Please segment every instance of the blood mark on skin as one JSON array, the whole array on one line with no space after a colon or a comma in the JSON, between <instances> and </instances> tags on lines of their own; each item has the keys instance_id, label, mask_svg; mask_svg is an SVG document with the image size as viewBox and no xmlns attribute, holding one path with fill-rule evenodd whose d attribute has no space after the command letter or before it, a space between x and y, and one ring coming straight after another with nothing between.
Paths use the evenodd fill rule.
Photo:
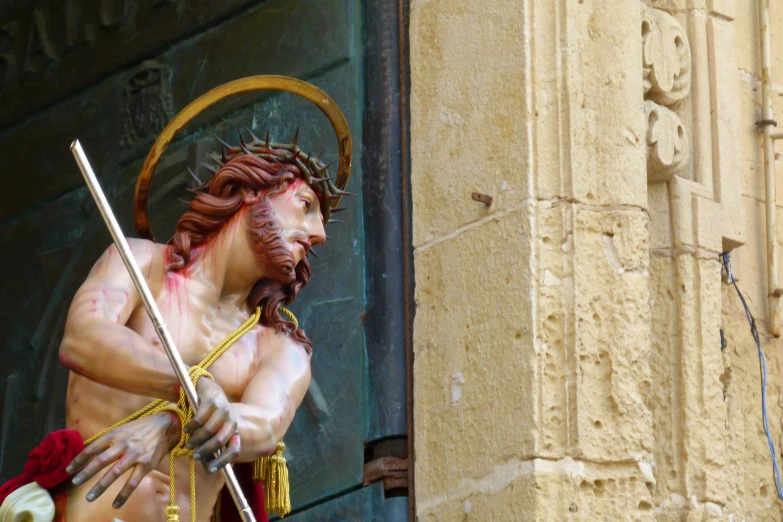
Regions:
<instances>
[{"instance_id":1,"label":"blood mark on skin","mask_svg":"<svg viewBox=\"0 0 783 522\"><path fill-rule=\"evenodd\" d=\"M106 264L107 270L110 263L111 265L111 261L113 254L114 248L113 244L112 246L111 244L107 250L107 260Z\"/></svg>"},{"instance_id":2,"label":"blood mark on skin","mask_svg":"<svg viewBox=\"0 0 783 522\"><path fill-rule=\"evenodd\" d=\"M286 201L286 206L290 203L295 194L295 191L305 182L301 178L297 178L294 182L289 184L289 185L285 190L285 192L290 192Z\"/></svg>"},{"instance_id":3,"label":"blood mark on skin","mask_svg":"<svg viewBox=\"0 0 783 522\"><path fill-rule=\"evenodd\" d=\"M59 360L62 365L67 368L75 372L80 374L84 374L84 368L81 366L75 363L70 359L66 353L60 351L59 356Z\"/></svg>"}]
</instances>

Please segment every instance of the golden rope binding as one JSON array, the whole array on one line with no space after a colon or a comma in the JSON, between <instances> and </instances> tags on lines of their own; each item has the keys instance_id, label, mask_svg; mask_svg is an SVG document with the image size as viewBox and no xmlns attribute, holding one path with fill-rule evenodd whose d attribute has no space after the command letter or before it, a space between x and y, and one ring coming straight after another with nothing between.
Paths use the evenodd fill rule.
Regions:
<instances>
[{"instance_id":1,"label":"golden rope binding","mask_svg":"<svg viewBox=\"0 0 783 522\"><path fill-rule=\"evenodd\" d=\"M290 493L287 464L282 454L285 446L282 442L278 442L274 453L269 456L260 457L253 462L253 481L264 483L265 505L268 514L284 516L291 512ZM196 522L195 462L192 457L193 451L185 448L190 436L183 431L179 441L169 454L170 490L170 500L166 510L167 522L179 522L180 507L176 504L174 462L177 457L189 457L190 495L190 521ZM135 420L165 411L171 411L177 415L183 428L192 418L193 412L188 403L184 390L180 388L179 399L176 405L161 399L155 401L85 441L85 446L89 446L99 438L114 429ZM203 377L215 380L207 370L218 359L238 340L259 322L262 310L257 306L255 313L236 330L229 335L207 354L203 360L188 370L193 386ZM284 307L280 307L280 311L294 322L298 329L298 321L294 314Z\"/></svg>"}]
</instances>

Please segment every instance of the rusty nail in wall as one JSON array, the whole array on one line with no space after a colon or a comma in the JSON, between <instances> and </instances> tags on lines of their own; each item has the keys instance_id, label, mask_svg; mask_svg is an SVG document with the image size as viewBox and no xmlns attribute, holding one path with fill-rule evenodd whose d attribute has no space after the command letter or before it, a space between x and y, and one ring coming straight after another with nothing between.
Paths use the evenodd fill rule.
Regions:
<instances>
[{"instance_id":1,"label":"rusty nail in wall","mask_svg":"<svg viewBox=\"0 0 783 522\"><path fill-rule=\"evenodd\" d=\"M472 198L473 200L478 202L483 203L488 206L491 206L493 199L491 196L476 192L472 192Z\"/></svg>"}]
</instances>

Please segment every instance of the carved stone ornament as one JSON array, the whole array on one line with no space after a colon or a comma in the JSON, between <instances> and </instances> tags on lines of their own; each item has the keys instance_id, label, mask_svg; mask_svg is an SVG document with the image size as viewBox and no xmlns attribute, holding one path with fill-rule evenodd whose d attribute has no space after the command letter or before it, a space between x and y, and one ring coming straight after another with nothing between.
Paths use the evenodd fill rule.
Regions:
<instances>
[{"instance_id":1,"label":"carved stone ornament","mask_svg":"<svg viewBox=\"0 0 783 522\"><path fill-rule=\"evenodd\" d=\"M647 133L646 137L647 149L647 171L648 183L667 181L680 172L687 165L690 154L688 132L678 115L669 109L646 99L645 104L645 110L647 122Z\"/></svg>"},{"instance_id":2,"label":"carved stone ornament","mask_svg":"<svg viewBox=\"0 0 783 522\"><path fill-rule=\"evenodd\" d=\"M124 88L126 103L124 128L120 146L124 148L145 147L149 146L174 115L170 84L171 68L153 61L147 61L142 64L139 69L128 81Z\"/></svg>"},{"instance_id":3,"label":"carved stone ornament","mask_svg":"<svg viewBox=\"0 0 783 522\"><path fill-rule=\"evenodd\" d=\"M669 106L685 98L690 91L691 71L691 50L686 33L674 17L662 11L643 6L642 21L643 53L643 76L645 98L653 100L662 105Z\"/></svg>"}]
</instances>

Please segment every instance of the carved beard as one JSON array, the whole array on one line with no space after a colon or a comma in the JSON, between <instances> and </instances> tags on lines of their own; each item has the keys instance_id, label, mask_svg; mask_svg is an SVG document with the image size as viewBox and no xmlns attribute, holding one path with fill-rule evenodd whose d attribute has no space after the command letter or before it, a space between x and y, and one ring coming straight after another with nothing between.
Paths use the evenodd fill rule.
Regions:
<instances>
[{"instance_id":1,"label":"carved beard","mask_svg":"<svg viewBox=\"0 0 783 522\"><path fill-rule=\"evenodd\" d=\"M274 327L275 331L290 334L293 338L304 345L309 354L312 350L312 344L303 331L297 328L289 321L280 317L279 312L280 306L290 304L309 280L311 269L306 256L298 264L294 265L294 260L281 233L282 228L273 210L267 201L262 201L250 209L248 233L253 250L259 262L266 268L268 276L257 281L245 301L251 313L258 305L262 309L261 324ZM308 239L304 233L293 232L290 239Z\"/></svg>"},{"instance_id":2,"label":"carved beard","mask_svg":"<svg viewBox=\"0 0 783 522\"><path fill-rule=\"evenodd\" d=\"M286 283L293 281L295 277L293 258L281 234L281 224L276 218L274 211L267 201L261 201L252 207L249 214L249 225L248 230L251 246L259 263L264 267L270 278Z\"/></svg>"},{"instance_id":3,"label":"carved beard","mask_svg":"<svg viewBox=\"0 0 783 522\"><path fill-rule=\"evenodd\" d=\"M268 201L263 200L250 209L248 232L252 248L258 261L268 271L268 277L286 284L294 282L296 278L296 267L292 253L281 233L282 227ZM303 233L298 231L291 234L289 238L292 242L301 239L307 241L307 236Z\"/></svg>"}]
</instances>

